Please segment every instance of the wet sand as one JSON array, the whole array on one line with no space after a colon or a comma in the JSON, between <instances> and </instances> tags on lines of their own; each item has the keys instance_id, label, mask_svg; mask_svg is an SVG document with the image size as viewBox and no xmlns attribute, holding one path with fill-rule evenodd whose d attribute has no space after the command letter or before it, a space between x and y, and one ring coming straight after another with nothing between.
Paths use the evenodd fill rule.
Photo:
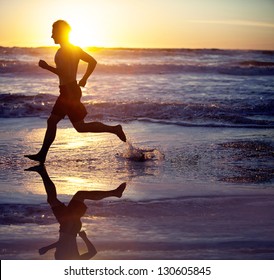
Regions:
<instances>
[{"instance_id":1,"label":"wet sand","mask_svg":"<svg viewBox=\"0 0 274 280\"><path fill-rule=\"evenodd\" d=\"M274 215L274 192L272 182L260 176L261 181L250 181L253 177L243 171L246 163L236 161L232 150L228 149L224 151L220 143L230 143L238 132L234 135L216 130L194 129L139 122L122 124L133 146L146 149L155 149L162 153L164 157L140 162L128 157L128 147L111 135L81 135L73 131L67 121L60 125L56 141L52 147L46 165L49 174L57 189L59 199L67 203L77 190L106 190L116 188L123 182L127 182L127 187L121 199L112 198L100 201L87 201L88 210L82 221L84 229L98 251L94 259L104 260L127 259L274 259L273 219ZM36 164L24 158L22 154L39 149L44 131L45 119L26 119L17 122L13 119L1 123L1 202L0 231L1 259L54 259L54 250L42 256L38 255L38 249L57 240L59 227L46 200L46 195L41 178L37 175L23 170ZM241 134L242 140L251 134L250 130ZM79 238L80 251L84 253L85 249ZM234 174L235 168L240 165L241 173ZM235 178L230 181L223 178Z\"/></svg>"},{"instance_id":2,"label":"wet sand","mask_svg":"<svg viewBox=\"0 0 274 280\"><path fill-rule=\"evenodd\" d=\"M104 259L111 260L120 259L124 260L129 259L219 259L274 259L273 223L274 209L273 196L259 196L255 195L246 197L241 196L213 197L191 197L165 201L158 200L135 203L131 201L101 203L96 203L90 206L86 216L83 220L83 226L98 252L94 259ZM14 225L2 225L0 237L1 243L1 259L54 259L54 249L41 257L38 253L38 249L55 241L58 236L58 223L46 224L27 223ZM85 249L79 238L80 250L83 254ZM39 223L38 216L35 223Z\"/></svg>"}]
</instances>

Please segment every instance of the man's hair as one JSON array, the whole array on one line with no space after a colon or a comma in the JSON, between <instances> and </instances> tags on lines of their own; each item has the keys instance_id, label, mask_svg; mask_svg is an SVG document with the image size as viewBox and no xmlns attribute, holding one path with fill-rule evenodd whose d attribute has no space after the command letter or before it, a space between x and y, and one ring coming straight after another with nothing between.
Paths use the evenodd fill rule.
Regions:
<instances>
[{"instance_id":1,"label":"man's hair","mask_svg":"<svg viewBox=\"0 0 274 280\"><path fill-rule=\"evenodd\" d=\"M71 27L70 26L66 21L62 20L57 20L57 21L53 23L52 27L60 30L63 32L68 34L71 30Z\"/></svg>"}]
</instances>

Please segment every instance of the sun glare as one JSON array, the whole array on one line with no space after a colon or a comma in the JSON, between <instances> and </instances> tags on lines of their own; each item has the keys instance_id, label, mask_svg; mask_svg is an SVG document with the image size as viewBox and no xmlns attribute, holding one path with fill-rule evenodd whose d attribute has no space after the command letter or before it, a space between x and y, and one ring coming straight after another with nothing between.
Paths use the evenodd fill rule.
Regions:
<instances>
[{"instance_id":1,"label":"sun glare","mask_svg":"<svg viewBox=\"0 0 274 280\"><path fill-rule=\"evenodd\" d=\"M87 36L84 26L80 26L82 25L81 23L76 25L71 23L72 27L72 32L71 30L70 39L71 43L78 45L82 47L86 47L92 45L93 45L92 38L89 37L91 36Z\"/></svg>"},{"instance_id":2,"label":"sun glare","mask_svg":"<svg viewBox=\"0 0 274 280\"><path fill-rule=\"evenodd\" d=\"M92 23L84 20L83 19L79 20L76 18L72 18L74 19L69 19L67 20L68 22L71 26L72 30L71 29L70 39L71 43L72 43L81 47L100 46L104 45L104 43L100 34L99 30L96 29L99 27L93 28L95 27L91 28Z\"/></svg>"}]
</instances>

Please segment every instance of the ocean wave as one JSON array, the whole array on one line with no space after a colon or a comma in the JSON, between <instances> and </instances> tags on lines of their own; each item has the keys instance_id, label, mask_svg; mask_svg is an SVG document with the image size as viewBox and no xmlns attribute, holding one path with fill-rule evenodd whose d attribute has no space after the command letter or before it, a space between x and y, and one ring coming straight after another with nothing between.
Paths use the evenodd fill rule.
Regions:
<instances>
[{"instance_id":1,"label":"ocean wave","mask_svg":"<svg viewBox=\"0 0 274 280\"><path fill-rule=\"evenodd\" d=\"M27 62L15 60L0 60L0 73L3 74L24 75L43 74L43 73L39 68L37 63Z\"/></svg>"},{"instance_id":2,"label":"ocean wave","mask_svg":"<svg viewBox=\"0 0 274 280\"><path fill-rule=\"evenodd\" d=\"M263 122L260 121L256 123L238 124L228 123L220 122L222 121L216 122L199 122L201 123L193 122L187 122L175 120L162 120L147 118L138 118L139 121L155 123L164 124L168 124L186 127L193 127L214 128L242 128L269 129L273 129L274 127L274 123L267 122L263 121Z\"/></svg>"},{"instance_id":3,"label":"ocean wave","mask_svg":"<svg viewBox=\"0 0 274 280\"><path fill-rule=\"evenodd\" d=\"M110 65L98 64L96 71L100 73L133 74L175 74L184 73L182 74L191 73L215 73L231 75L252 75L250 76L259 75L274 75L274 63L270 62L253 62L252 67L248 67L250 62L243 62L236 65L223 64L219 65L209 65L205 63L189 64L175 64L177 63L169 64L168 63L162 64L134 64L130 65L126 64Z\"/></svg>"},{"instance_id":4,"label":"ocean wave","mask_svg":"<svg viewBox=\"0 0 274 280\"><path fill-rule=\"evenodd\" d=\"M0 117L5 118L9 118L32 117L40 117L45 114L49 114L52 107L54 101L56 97L47 94L43 95L29 96L14 94L0 94Z\"/></svg>"},{"instance_id":5,"label":"ocean wave","mask_svg":"<svg viewBox=\"0 0 274 280\"><path fill-rule=\"evenodd\" d=\"M153 63L147 62L139 63L135 61L130 63L118 62L112 64L108 63L98 63L96 69L96 73L101 74L124 74L128 75L145 74L177 74L198 73L204 74L208 73L232 75L248 75L252 76L259 75L265 76L270 75L274 75L274 62L268 61L252 61L254 60L241 61L238 63L219 63L205 62L201 61L185 62L175 61L171 63L165 62ZM29 61L7 60L0 60L0 74L21 75L47 75L50 74L38 67L38 60L34 62ZM85 65L80 64L79 69L80 73L86 70Z\"/></svg>"},{"instance_id":6,"label":"ocean wave","mask_svg":"<svg viewBox=\"0 0 274 280\"><path fill-rule=\"evenodd\" d=\"M274 62L266 61L262 61L250 60L246 60L248 61L243 61L238 64L245 66L261 67L274 67Z\"/></svg>"},{"instance_id":7,"label":"ocean wave","mask_svg":"<svg viewBox=\"0 0 274 280\"><path fill-rule=\"evenodd\" d=\"M232 108L231 104L221 104L212 106L212 103L172 103L168 102L164 103L150 102L119 102L103 102L99 103L89 102L84 103L87 109L88 113L87 119L96 120L108 120L131 121L135 120L153 122L160 122L163 124L171 124L183 126L225 127L270 128L274 128L274 122L269 120L273 115L273 100L263 104L251 105L246 105L242 104ZM57 96L46 94L41 94L34 96L30 96L7 94L0 94L0 118L7 118L34 117L42 117L49 116ZM257 115L264 115L266 119L259 119L255 117Z\"/></svg>"}]
</instances>

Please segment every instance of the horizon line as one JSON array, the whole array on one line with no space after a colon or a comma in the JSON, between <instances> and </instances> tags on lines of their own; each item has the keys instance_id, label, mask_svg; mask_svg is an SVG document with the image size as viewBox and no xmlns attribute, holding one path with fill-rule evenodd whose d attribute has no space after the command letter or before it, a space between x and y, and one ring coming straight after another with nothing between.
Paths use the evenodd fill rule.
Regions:
<instances>
[{"instance_id":1,"label":"horizon line","mask_svg":"<svg viewBox=\"0 0 274 280\"><path fill-rule=\"evenodd\" d=\"M114 47L94 46L87 46L81 47L80 45L81 48L86 49L104 49L123 50L121 49L128 50L138 50L136 49L145 50L221 50L242 51L274 51L274 47L273 49L264 49L244 48L227 48L207 47L121 47L123 46L118 47ZM46 48L59 48L59 46L48 45L34 46L15 46L17 45L11 46L5 46L0 44L0 48L26 48L31 49Z\"/></svg>"}]
</instances>

